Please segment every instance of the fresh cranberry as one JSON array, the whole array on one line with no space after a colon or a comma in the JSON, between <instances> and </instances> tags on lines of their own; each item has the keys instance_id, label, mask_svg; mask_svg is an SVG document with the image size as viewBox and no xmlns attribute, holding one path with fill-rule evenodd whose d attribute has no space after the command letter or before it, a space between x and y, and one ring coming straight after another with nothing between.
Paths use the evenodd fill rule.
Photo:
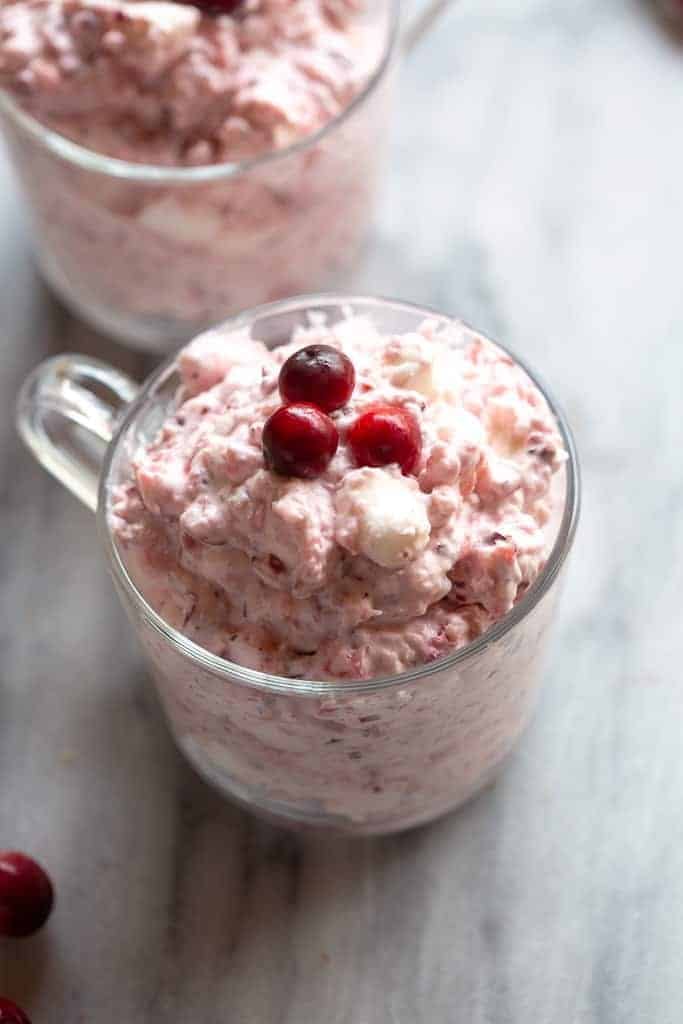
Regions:
<instances>
[{"instance_id":1,"label":"fresh cranberry","mask_svg":"<svg viewBox=\"0 0 683 1024\"><path fill-rule=\"evenodd\" d=\"M331 346L320 344L305 346L288 358L281 368L279 379L280 393L285 401L310 403L327 412L331 412L344 406L350 398L355 386L355 371L351 360L343 353Z\"/></svg>"},{"instance_id":2,"label":"fresh cranberry","mask_svg":"<svg viewBox=\"0 0 683 1024\"><path fill-rule=\"evenodd\" d=\"M323 473L337 450L339 438L336 426L326 414L311 404L299 403L281 407L269 417L264 427L262 440L264 456L267 466L282 475L311 479Z\"/></svg>"},{"instance_id":3,"label":"fresh cranberry","mask_svg":"<svg viewBox=\"0 0 683 1024\"><path fill-rule=\"evenodd\" d=\"M0 1024L32 1024L27 1016L15 1003L8 999L0 997Z\"/></svg>"},{"instance_id":4,"label":"fresh cranberry","mask_svg":"<svg viewBox=\"0 0 683 1024\"><path fill-rule=\"evenodd\" d=\"M4 851L0 853L0 934L13 937L22 937L27 936L38 930L46 921L51 911L54 900L53 888L50 880L43 868L31 858L19 852Z\"/></svg>"},{"instance_id":5,"label":"fresh cranberry","mask_svg":"<svg viewBox=\"0 0 683 1024\"><path fill-rule=\"evenodd\" d=\"M419 460L422 444L420 428L414 416L402 407L385 404L373 406L360 415L349 429L348 438L356 463L361 466L370 466L377 467L397 463L405 474L411 473Z\"/></svg>"},{"instance_id":6,"label":"fresh cranberry","mask_svg":"<svg viewBox=\"0 0 683 1024\"><path fill-rule=\"evenodd\" d=\"M204 12L214 15L232 14L243 2L243 0L180 0L180 2L198 7Z\"/></svg>"}]
</instances>

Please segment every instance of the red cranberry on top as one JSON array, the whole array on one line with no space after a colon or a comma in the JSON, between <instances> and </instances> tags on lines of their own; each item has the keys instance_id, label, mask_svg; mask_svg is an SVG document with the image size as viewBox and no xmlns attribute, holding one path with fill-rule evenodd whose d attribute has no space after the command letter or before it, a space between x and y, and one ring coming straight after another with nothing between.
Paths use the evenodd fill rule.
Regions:
<instances>
[{"instance_id":1,"label":"red cranberry on top","mask_svg":"<svg viewBox=\"0 0 683 1024\"><path fill-rule=\"evenodd\" d=\"M180 0L184 3L189 3L197 7L205 13L216 15L232 14L241 6L244 0Z\"/></svg>"},{"instance_id":2,"label":"red cranberry on top","mask_svg":"<svg viewBox=\"0 0 683 1024\"><path fill-rule=\"evenodd\" d=\"M388 404L379 404L369 408L358 417L351 426L348 433L348 440L357 465L362 466L379 467L397 463L405 474L410 474L415 468L421 455L422 441L420 428L413 414L401 407Z\"/></svg>"},{"instance_id":3,"label":"red cranberry on top","mask_svg":"<svg viewBox=\"0 0 683 1024\"><path fill-rule=\"evenodd\" d=\"M332 412L344 406L350 398L355 386L355 371L351 360L343 353L331 346L322 344L314 344L305 347L291 355L282 366L279 377L279 387L283 400L287 402L301 402L313 404L326 412Z\"/></svg>"},{"instance_id":4,"label":"red cranberry on top","mask_svg":"<svg viewBox=\"0 0 683 1024\"><path fill-rule=\"evenodd\" d=\"M334 423L323 411L311 404L298 403L281 407L270 416L264 427L262 441L265 462L269 468L282 475L310 479L317 477L324 472L336 452L339 441L338 431Z\"/></svg>"}]
</instances>

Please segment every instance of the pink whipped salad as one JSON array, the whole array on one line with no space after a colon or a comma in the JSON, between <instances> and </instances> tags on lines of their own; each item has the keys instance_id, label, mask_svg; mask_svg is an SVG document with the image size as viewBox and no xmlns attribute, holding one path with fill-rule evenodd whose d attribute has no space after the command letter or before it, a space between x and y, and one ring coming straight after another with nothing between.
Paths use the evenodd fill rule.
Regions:
<instances>
[{"instance_id":1,"label":"pink whipped salad","mask_svg":"<svg viewBox=\"0 0 683 1024\"><path fill-rule=\"evenodd\" d=\"M395 673L434 661L475 639L509 611L542 570L552 538L547 524L556 513L551 480L566 458L556 423L542 395L523 370L493 343L458 326L427 319L417 332L392 337L380 334L369 319L352 314L332 326L316 319L272 352L245 330L216 329L201 336L183 350L176 361L181 380L176 406L153 441L134 454L130 476L110 494L109 520L126 566L146 599L168 623L208 650L244 666L285 677L325 680L368 679ZM278 373L286 357L312 342L337 346L354 362L357 386L347 406L333 414L341 444L326 471L314 480L284 478L265 467L261 444L263 424L280 404ZM359 414L379 401L404 407L417 419L422 437L422 456L412 475L404 475L397 466L356 467L344 435Z\"/></svg>"},{"instance_id":2,"label":"pink whipped salad","mask_svg":"<svg viewBox=\"0 0 683 1024\"><path fill-rule=\"evenodd\" d=\"M188 165L239 160L286 146L322 127L344 109L364 85L378 61L381 44L375 32L369 31L358 0L244 0L231 16L205 13L196 5L163 0L4 0L0 7L0 87L13 95L28 112L52 129L98 152L127 160L168 165Z\"/></svg>"}]
</instances>

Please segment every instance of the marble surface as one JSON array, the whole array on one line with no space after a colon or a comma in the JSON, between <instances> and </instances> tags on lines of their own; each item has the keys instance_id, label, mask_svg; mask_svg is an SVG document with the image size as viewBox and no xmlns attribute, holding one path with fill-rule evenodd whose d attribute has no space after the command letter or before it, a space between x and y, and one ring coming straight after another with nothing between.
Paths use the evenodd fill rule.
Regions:
<instances>
[{"instance_id":1,"label":"marble surface","mask_svg":"<svg viewBox=\"0 0 683 1024\"><path fill-rule=\"evenodd\" d=\"M100 557L90 515L31 462L12 432L12 401L22 377L40 358L68 347L98 353L141 375L147 363L83 329L48 296L32 268L21 205L2 163L0 454L0 846L26 848L45 860L57 881L58 906L48 928L35 939L0 946L0 992L23 1002L36 1024L562 1024L678 1024L683 1003L683 822L682 691L683 495L683 289L680 282L683 229L683 51L654 21L648 3L625 0L461 0L404 71L388 180L363 284L367 287L458 312L519 350L543 370L574 421L585 473L584 512L539 714L505 776L461 813L406 836L365 842L294 837L255 822L205 788L174 752Z\"/></svg>"}]
</instances>

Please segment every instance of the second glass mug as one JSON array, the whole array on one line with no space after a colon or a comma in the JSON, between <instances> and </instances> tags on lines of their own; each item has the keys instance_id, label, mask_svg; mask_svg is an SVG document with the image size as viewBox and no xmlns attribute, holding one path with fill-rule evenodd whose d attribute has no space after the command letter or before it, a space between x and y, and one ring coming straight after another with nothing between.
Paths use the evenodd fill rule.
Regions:
<instances>
[{"instance_id":1,"label":"second glass mug","mask_svg":"<svg viewBox=\"0 0 683 1024\"><path fill-rule=\"evenodd\" d=\"M533 373L517 359L544 394L558 422L568 456L561 483L564 497L551 554L539 578L508 614L473 643L437 661L386 679L335 683L280 678L248 669L209 653L169 626L150 606L127 573L106 519L109 489L125 476L134 449L153 437L175 402L178 380L174 359L166 362L141 388L110 366L82 356L65 355L52 358L37 368L23 387L18 404L18 429L38 460L97 514L100 536L118 593L144 650L171 729L181 750L200 774L230 798L281 824L322 827L346 834L384 834L419 825L459 806L493 779L529 722L541 681L543 656L555 608L560 574L573 541L579 510L579 472L572 436L563 415ZM370 317L382 332L411 332L428 316L445 323L450 319L408 304L370 298L312 296L283 301L241 315L225 326L245 328L272 347L289 337L294 326L306 324L312 310L335 322L348 310Z\"/></svg>"},{"instance_id":2,"label":"second glass mug","mask_svg":"<svg viewBox=\"0 0 683 1024\"><path fill-rule=\"evenodd\" d=\"M36 256L44 277L66 304L87 322L124 343L166 353L217 321L258 304L317 289L343 286L356 263L370 220L387 136L396 58L400 50L408 52L449 0L432 0L403 34L399 33L400 0L372 0L367 15L382 42L376 70L353 103L321 130L289 147L240 163L184 168L156 167L113 159L86 149L43 127L0 92L0 122L30 210Z\"/></svg>"}]
</instances>

